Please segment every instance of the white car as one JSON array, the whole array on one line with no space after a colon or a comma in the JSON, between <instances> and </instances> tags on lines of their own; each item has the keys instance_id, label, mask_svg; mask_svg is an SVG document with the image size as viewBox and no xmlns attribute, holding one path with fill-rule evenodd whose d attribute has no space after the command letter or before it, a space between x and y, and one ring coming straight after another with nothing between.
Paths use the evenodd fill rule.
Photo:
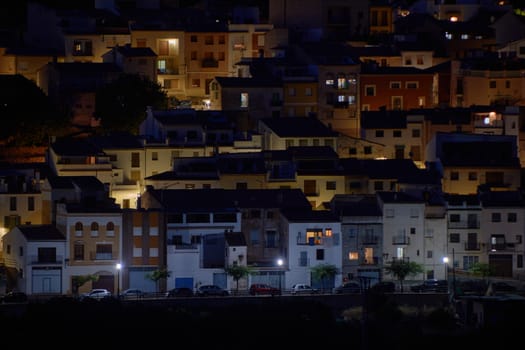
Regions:
<instances>
[{"instance_id":1,"label":"white car","mask_svg":"<svg viewBox=\"0 0 525 350\"><path fill-rule=\"evenodd\" d=\"M318 289L316 289L307 284L294 284L291 289L291 294L295 295L298 294L314 294L318 293Z\"/></svg>"},{"instance_id":2,"label":"white car","mask_svg":"<svg viewBox=\"0 0 525 350\"><path fill-rule=\"evenodd\" d=\"M80 296L81 300L88 299L92 299L99 300L109 298L113 295L112 294L109 290L100 288L98 289L93 289L89 292L88 293L84 293Z\"/></svg>"}]
</instances>

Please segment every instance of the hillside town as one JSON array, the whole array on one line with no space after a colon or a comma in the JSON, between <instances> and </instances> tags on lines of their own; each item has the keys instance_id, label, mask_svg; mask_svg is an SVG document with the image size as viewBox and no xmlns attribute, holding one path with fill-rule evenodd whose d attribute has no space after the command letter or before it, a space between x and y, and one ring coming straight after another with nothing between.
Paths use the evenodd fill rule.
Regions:
<instances>
[{"instance_id":1,"label":"hillside town","mask_svg":"<svg viewBox=\"0 0 525 350\"><path fill-rule=\"evenodd\" d=\"M27 81L40 89L53 106L68 116L67 133L49 134L46 143L32 147L7 147L20 136L3 137L0 168L0 278L1 294L16 290L31 296L77 295L100 287L115 294L130 288L152 293L210 285L246 293L252 284L267 284L285 291L300 283L328 291L350 281L396 281L385 269L395 261L416 262L424 270L409 279L419 283L427 279L448 280L468 276L473 265L488 265L491 277L515 283L525 282L525 202L522 176L525 160L525 6L507 1L272 0L240 4L212 1L120 1L80 1L68 6L60 2L28 0L21 14L24 25L0 27L0 115L21 130L27 124L15 122L8 90ZM141 119L114 119L111 133L99 131L134 102L123 93L110 100L120 107L104 115L99 90L125 75L135 75L156 84L165 96L165 107L139 104ZM332 266L337 273L320 282L312 273L312 268ZM237 280L226 270L234 265L250 267L250 275ZM83 285L77 281L84 276L97 276ZM155 281L151 274L165 271L165 277Z\"/></svg>"}]
</instances>

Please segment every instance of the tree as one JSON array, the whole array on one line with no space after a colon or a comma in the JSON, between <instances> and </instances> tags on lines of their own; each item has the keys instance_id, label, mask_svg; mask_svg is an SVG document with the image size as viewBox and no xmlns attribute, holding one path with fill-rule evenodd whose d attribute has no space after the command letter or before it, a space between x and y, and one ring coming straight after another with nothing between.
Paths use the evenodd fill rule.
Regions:
<instances>
[{"instance_id":1,"label":"tree","mask_svg":"<svg viewBox=\"0 0 525 350\"><path fill-rule=\"evenodd\" d=\"M72 291L74 296L78 295L78 291L81 286L88 282L93 281L98 281L99 277L98 275L81 275L79 276L73 276L72 279Z\"/></svg>"},{"instance_id":2,"label":"tree","mask_svg":"<svg viewBox=\"0 0 525 350\"><path fill-rule=\"evenodd\" d=\"M101 128L103 133L108 134L119 132L137 134L141 123L145 120L147 107L150 106L154 109L165 109L168 102L167 94L157 82L152 81L147 77L136 74L122 74L115 80L105 85L96 92L96 116L101 119Z\"/></svg>"},{"instance_id":3,"label":"tree","mask_svg":"<svg viewBox=\"0 0 525 350\"><path fill-rule=\"evenodd\" d=\"M469 270L469 274L470 273L476 276L482 277L485 281L486 282L488 282L488 277L492 275L494 271L492 267L487 263L482 263L478 262L473 264L472 265Z\"/></svg>"},{"instance_id":4,"label":"tree","mask_svg":"<svg viewBox=\"0 0 525 350\"><path fill-rule=\"evenodd\" d=\"M227 274L233 278L236 283L236 293L238 293L238 286L239 280L246 277L251 274L253 274L253 270L250 266L242 265L235 264L233 265L228 266L224 269Z\"/></svg>"},{"instance_id":5,"label":"tree","mask_svg":"<svg viewBox=\"0 0 525 350\"><path fill-rule=\"evenodd\" d=\"M159 284L160 280L165 280L171 276L171 271L167 271L166 269L158 269L148 273L147 273L145 277L155 282L156 284L156 291L159 292Z\"/></svg>"},{"instance_id":6,"label":"tree","mask_svg":"<svg viewBox=\"0 0 525 350\"><path fill-rule=\"evenodd\" d=\"M48 97L34 82L29 80L21 75L5 75L0 77L0 116L2 119L2 127L0 130L0 141L3 145L12 146L43 146L48 144L49 137L56 135L60 130L64 131L67 123L67 119L66 115L59 113L57 108L52 103Z\"/></svg>"},{"instance_id":7,"label":"tree","mask_svg":"<svg viewBox=\"0 0 525 350\"><path fill-rule=\"evenodd\" d=\"M400 259L395 259L388 265L384 267L386 273L394 276L400 282L401 292L403 292L403 281L409 276L414 276L420 273L425 272L423 266L415 262L411 261L407 261Z\"/></svg>"},{"instance_id":8,"label":"tree","mask_svg":"<svg viewBox=\"0 0 525 350\"><path fill-rule=\"evenodd\" d=\"M317 265L312 267L311 270L312 275L314 280L316 281L320 281L321 283L322 290L326 290L327 289L326 282L334 277L338 272L338 270L336 266L331 264L319 264Z\"/></svg>"}]
</instances>

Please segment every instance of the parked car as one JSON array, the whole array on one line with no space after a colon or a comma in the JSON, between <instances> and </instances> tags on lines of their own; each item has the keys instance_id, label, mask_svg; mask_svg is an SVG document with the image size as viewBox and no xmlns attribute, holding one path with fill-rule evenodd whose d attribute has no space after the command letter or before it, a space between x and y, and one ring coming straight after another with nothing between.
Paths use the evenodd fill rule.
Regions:
<instances>
[{"instance_id":1,"label":"parked car","mask_svg":"<svg viewBox=\"0 0 525 350\"><path fill-rule=\"evenodd\" d=\"M87 300L91 299L98 300L107 299L112 297L112 293L108 290L107 289L97 288L98 289L93 289L89 292L87 293L83 293L80 297L81 300Z\"/></svg>"},{"instance_id":2,"label":"parked car","mask_svg":"<svg viewBox=\"0 0 525 350\"><path fill-rule=\"evenodd\" d=\"M335 288L334 287L333 293L336 294L348 294L359 293L361 292L361 288L359 283L355 282L347 282L345 283Z\"/></svg>"},{"instance_id":3,"label":"parked car","mask_svg":"<svg viewBox=\"0 0 525 350\"><path fill-rule=\"evenodd\" d=\"M421 284L411 286L410 289L411 291L420 293L421 292L433 292L444 293L448 292L448 281L446 280L428 279Z\"/></svg>"},{"instance_id":4,"label":"parked car","mask_svg":"<svg viewBox=\"0 0 525 350\"><path fill-rule=\"evenodd\" d=\"M396 286L394 282L390 281L382 281L375 284L370 287L370 291L374 293L391 293L395 292Z\"/></svg>"},{"instance_id":5,"label":"parked car","mask_svg":"<svg viewBox=\"0 0 525 350\"><path fill-rule=\"evenodd\" d=\"M495 292L512 292L517 290L517 287L514 286L506 282L492 282L491 284L492 286L492 290Z\"/></svg>"},{"instance_id":6,"label":"parked car","mask_svg":"<svg viewBox=\"0 0 525 350\"><path fill-rule=\"evenodd\" d=\"M16 291L11 291L4 295L0 300L4 303L23 303L28 301L28 297L27 296L24 292Z\"/></svg>"},{"instance_id":7,"label":"parked car","mask_svg":"<svg viewBox=\"0 0 525 350\"><path fill-rule=\"evenodd\" d=\"M193 289L188 287L177 287L170 290L166 293L166 297L170 298L173 297L193 297L194 295Z\"/></svg>"},{"instance_id":8,"label":"parked car","mask_svg":"<svg viewBox=\"0 0 525 350\"><path fill-rule=\"evenodd\" d=\"M142 290L133 288L131 288L123 291L119 296L122 299L140 299L144 297L144 293Z\"/></svg>"},{"instance_id":9,"label":"parked car","mask_svg":"<svg viewBox=\"0 0 525 350\"><path fill-rule=\"evenodd\" d=\"M197 288L196 294L199 296L228 296L230 293L226 290L216 285L201 285L201 286Z\"/></svg>"},{"instance_id":10,"label":"parked car","mask_svg":"<svg viewBox=\"0 0 525 350\"><path fill-rule=\"evenodd\" d=\"M272 295L272 296L281 294L281 290L279 288L273 287L267 284L252 284L249 289L249 294L252 295Z\"/></svg>"},{"instance_id":11,"label":"parked car","mask_svg":"<svg viewBox=\"0 0 525 350\"><path fill-rule=\"evenodd\" d=\"M307 284L294 284L291 289L291 294L295 295L300 294L315 294L319 292L318 289L316 289Z\"/></svg>"}]
</instances>

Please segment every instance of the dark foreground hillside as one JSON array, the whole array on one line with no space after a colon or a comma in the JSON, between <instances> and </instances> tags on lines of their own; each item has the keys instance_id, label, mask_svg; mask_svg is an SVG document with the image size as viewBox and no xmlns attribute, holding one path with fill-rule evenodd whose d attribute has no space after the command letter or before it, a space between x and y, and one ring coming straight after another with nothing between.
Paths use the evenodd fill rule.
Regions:
<instances>
[{"instance_id":1,"label":"dark foreground hillside","mask_svg":"<svg viewBox=\"0 0 525 350\"><path fill-rule=\"evenodd\" d=\"M391 350L456 348L462 345L475 346L481 349L493 347L510 340L509 334L501 336L494 332L458 331L453 320L443 311L437 311L424 319L403 317L394 306L384 305L382 311L374 310L368 314L368 321L364 329L362 319L344 320L334 316L332 310L323 304L310 300L288 303L279 298L261 298L249 303L223 305L219 299L212 307L209 302L199 305L190 305L166 303L119 302L115 300L84 302L69 300L52 301L45 303L32 303L25 305L0 305L0 319L4 341L11 338L23 343L38 339L52 339L55 348L99 348L104 349L127 346L132 348L160 346L169 348L178 347L201 349L205 346L212 346L216 349L281 349L285 347L331 349L342 346L347 349L387 349Z\"/></svg>"}]
</instances>

